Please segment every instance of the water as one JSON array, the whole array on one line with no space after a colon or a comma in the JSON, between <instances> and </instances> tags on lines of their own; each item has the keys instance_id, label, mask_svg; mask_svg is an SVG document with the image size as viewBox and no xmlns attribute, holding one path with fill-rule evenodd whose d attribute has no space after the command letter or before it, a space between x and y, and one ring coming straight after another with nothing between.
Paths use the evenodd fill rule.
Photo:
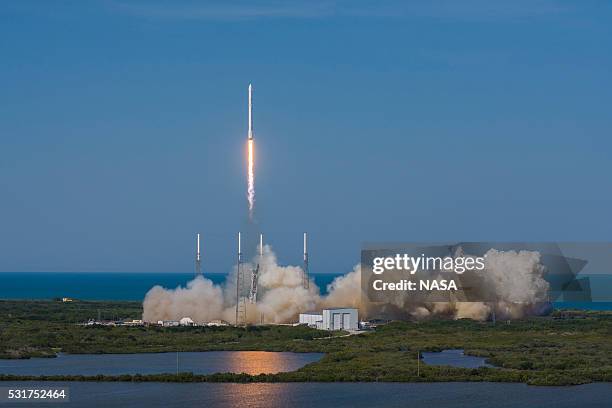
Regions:
<instances>
[{"instance_id":1,"label":"water","mask_svg":"<svg viewBox=\"0 0 612 408\"><path fill-rule=\"evenodd\" d=\"M493 367L493 366L485 362L485 358L473 356L465 355L463 349L449 349L438 352L421 352L423 362L430 365L445 365L454 367L467 368L489 367Z\"/></svg>"},{"instance_id":2,"label":"water","mask_svg":"<svg viewBox=\"0 0 612 408\"><path fill-rule=\"evenodd\" d=\"M604 311L608 311L612 310L612 302L573 302L568 301L564 302L554 302L553 305L556 308L570 309Z\"/></svg>"},{"instance_id":3,"label":"water","mask_svg":"<svg viewBox=\"0 0 612 408\"><path fill-rule=\"evenodd\" d=\"M524 408L528 407L549 408L600 408L609 407L612 396L612 383L601 383L567 387L539 387L508 383L281 383L273 384L155 383L25 382L2 382L0 386L20 388L35 387L70 387L70 403L60 406L77 407L178 407L313 407L321 408L346 406L368 408L382 406L386 408L405 407L418 408L422 407L451 408ZM20 403L12 406L44 407L50 404Z\"/></svg>"},{"instance_id":4,"label":"water","mask_svg":"<svg viewBox=\"0 0 612 408\"><path fill-rule=\"evenodd\" d=\"M256 374L294 371L310 363L316 362L322 358L323 354L317 353L266 352L261 351L213 351L205 352L155 353L129 354L77 354L71 355L61 354L56 358L34 358L22 360L0 360L0 373L4 374L25 375L84 375L88 376L99 375L144 374L176 373L177 367L177 353L179 372L191 372L195 374L209 374L226 372Z\"/></svg>"},{"instance_id":5,"label":"water","mask_svg":"<svg viewBox=\"0 0 612 408\"><path fill-rule=\"evenodd\" d=\"M175 288L179 286L185 286L187 282L193 279L193 273L110 273L47 272L1 272L0 277L0 299L51 299L61 297L69 297L82 300L127 300L142 301L148 290L157 284L167 288ZM326 292L326 287L338 274L310 274L324 295ZM205 274L206 278L210 279L216 284L221 284L226 280L227 274Z\"/></svg>"},{"instance_id":6,"label":"water","mask_svg":"<svg viewBox=\"0 0 612 408\"><path fill-rule=\"evenodd\" d=\"M109 272L105 273L97 272L82 273L76 272L0 272L0 299L50 299L62 297L69 297L82 300L125 300L142 301L148 290L157 284L167 288L174 288L185 285L194 278L192 273L129 273ZM568 308L592 310L612 310L612 302L599 301L601 302L555 302L554 307L559 308ZM334 279L343 274L310 274L323 295L327 294L327 287ZM603 293L612 292L612 279L608 276L600 276L592 282L597 282L593 289ZM227 274L209 274L204 276L219 285L226 281ZM606 297L600 294L599 299L609 299L610 295ZM605 285L601 282L611 283Z\"/></svg>"}]
</instances>

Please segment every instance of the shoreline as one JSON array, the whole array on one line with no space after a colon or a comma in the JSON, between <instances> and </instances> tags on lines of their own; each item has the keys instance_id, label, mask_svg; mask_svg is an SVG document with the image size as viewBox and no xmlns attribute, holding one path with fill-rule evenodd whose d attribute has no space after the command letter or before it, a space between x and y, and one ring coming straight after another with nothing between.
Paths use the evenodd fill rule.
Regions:
<instances>
[{"instance_id":1,"label":"shoreline","mask_svg":"<svg viewBox=\"0 0 612 408\"><path fill-rule=\"evenodd\" d=\"M190 374L98 375L18 375L0 374L0 381L15 381L198 382L270 383L287 382L402 382L500 382L558 386L575 385L596 382L612 382L612 345L609 341L612 330L612 312L556 310L549 316L528 318L499 323L455 320L394 321L358 336L336 336L321 340L316 340L331 333L302 326L246 326L192 327L118 326L114 327L82 326L77 324L97 315L136 318L142 313L141 305L127 302L80 302L70 303L1 301L0 312L3 319L0 335L0 356L17 358L38 357L53 358L58 352L70 354L136 354L174 352L235 351L315 352L324 354L320 360L291 372L257 375L226 373L199 375ZM446 349L462 349L466 355L480 357L497 368L464 368L426 365L417 360L418 353L442 351Z\"/></svg>"},{"instance_id":2,"label":"shoreline","mask_svg":"<svg viewBox=\"0 0 612 408\"><path fill-rule=\"evenodd\" d=\"M183 383L250 384L256 383L261 384L291 384L295 383L310 384L328 384L332 383L347 384L369 384L373 383L390 384L442 384L465 383L523 384L530 387L560 387L565 388L591 384L612 384L612 380L561 384L547 384L502 380L459 378L455 380L443 379L420 379L416 378L407 381L379 380L366 380L356 381L352 380L342 381L300 380L276 379L277 374L265 374L257 375L225 373L218 373L207 375L194 375L190 373L180 373L178 376L173 374L137 375L127 375L105 376L101 375L91 376L40 376L0 375L0 384L7 382L68 382L111 383L115 382L130 383L174 383L179 384Z\"/></svg>"}]
</instances>

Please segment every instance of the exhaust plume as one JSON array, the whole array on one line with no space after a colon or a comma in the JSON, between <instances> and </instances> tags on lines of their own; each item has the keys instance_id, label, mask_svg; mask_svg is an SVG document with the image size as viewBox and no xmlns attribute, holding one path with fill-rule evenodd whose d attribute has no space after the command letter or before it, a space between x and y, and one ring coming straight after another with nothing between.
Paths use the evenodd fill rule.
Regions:
<instances>
[{"instance_id":1,"label":"exhaust plume","mask_svg":"<svg viewBox=\"0 0 612 408\"><path fill-rule=\"evenodd\" d=\"M483 282L497 295L497 302L429 302L415 303L406 294L400 293L391 303L383 305L369 303L366 296L362 296L360 265L356 265L352 271L335 279L327 288L328 294L323 296L313 280L306 289L302 282L302 268L295 266L279 266L276 256L269 245L264 245L263 256L259 259L258 302L247 306L247 321L251 323L289 323L298 321L298 313L332 307L356 307L363 318L375 318L383 315L401 319L422 319L438 316L456 319L467 318L481 321L489 319L494 312L499 319L513 319L546 312L548 283L544 279L545 268L540 264L540 253L528 251L499 251L492 249L487 252L487 266L482 275ZM156 285L145 295L143 320L149 322L161 320L178 320L184 317L190 317L199 324L218 319L233 323L235 314L236 296L236 266L223 285L216 285L209 279L199 276L183 287L165 289ZM245 263L241 266L248 272L255 266L251 263Z\"/></svg>"},{"instance_id":2,"label":"exhaust plume","mask_svg":"<svg viewBox=\"0 0 612 408\"><path fill-rule=\"evenodd\" d=\"M248 143L248 168L247 175L248 179L247 186L247 195L248 203L249 219L252 220L253 216L255 201L255 185L254 162L254 140L249 138Z\"/></svg>"}]
</instances>

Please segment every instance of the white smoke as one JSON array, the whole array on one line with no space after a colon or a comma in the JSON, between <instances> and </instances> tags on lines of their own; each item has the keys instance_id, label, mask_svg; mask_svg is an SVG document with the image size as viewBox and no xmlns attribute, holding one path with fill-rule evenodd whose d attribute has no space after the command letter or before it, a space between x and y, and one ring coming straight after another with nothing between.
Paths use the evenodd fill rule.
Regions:
<instances>
[{"instance_id":1,"label":"white smoke","mask_svg":"<svg viewBox=\"0 0 612 408\"><path fill-rule=\"evenodd\" d=\"M361 268L358 263L352 271L347 274L338 277L327 287L328 295L321 299L320 307L343 307L358 308L361 316L367 315L367 303L362 295L361 278Z\"/></svg>"},{"instance_id":2,"label":"white smoke","mask_svg":"<svg viewBox=\"0 0 612 408\"><path fill-rule=\"evenodd\" d=\"M404 293L399 292L389 305L383 307L369 303L363 293L359 264L349 273L336 278L328 287L328 294L321 297L319 287L311 280L307 289L302 286L302 268L295 266L280 266L272 249L265 245L262 257L256 257L251 264L242 264L250 287L250 271L259 262L258 294L256 303L246 303L247 320L252 323L287 323L296 321L299 313L329 307L359 307L360 316L372 317L392 311L396 317L421 319L436 316L445 316L456 319L467 318L486 321L495 312L498 318L512 319L539 312L547 296L548 284L543 277L545 271L540 262L540 253L527 251L516 251L501 252L493 249L486 253L487 267L483 274L483 282L496 294L497 302L414 302ZM204 323L219 319L231 323L235 321L237 267L229 274L225 283L221 286L204 277L197 277L185 286L169 290L156 285L145 295L143 320L150 322L161 320L178 320L184 317L190 317L197 323Z\"/></svg>"},{"instance_id":3,"label":"white smoke","mask_svg":"<svg viewBox=\"0 0 612 408\"><path fill-rule=\"evenodd\" d=\"M241 264L242 273L246 280L241 295L246 297L250 283L250 272L255 268L255 264L259 262L259 270L257 303L246 302L247 320L251 322L282 323L294 321L300 312L315 310L321 301L320 290L311 279L308 289L303 287L302 278L302 268L295 266L282 266L278 264L276 256L268 245L265 245L262 257L257 256L252 263ZM234 267L223 286L216 285L210 280L204 277L197 277L187 284L187 288L166 289L156 286L147 293L143 305L143 320L150 322L161 320L178 320L183 317L191 317L197 324L219 319L232 323L235 321L237 267Z\"/></svg>"},{"instance_id":4,"label":"white smoke","mask_svg":"<svg viewBox=\"0 0 612 408\"><path fill-rule=\"evenodd\" d=\"M214 284L209 280L201 277L197 277L189 282L185 288L179 287L173 290L169 290L165 289L160 286L155 286L149 290L145 297L144 303L143 320L150 322L156 322L160 320L177 320L183 317L190 317L197 322L207 322L212 320L221 318L224 307L222 289Z\"/></svg>"},{"instance_id":5,"label":"white smoke","mask_svg":"<svg viewBox=\"0 0 612 408\"><path fill-rule=\"evenodd\" d=\"M263 255L259 261L258 298L256 303L249 305L251 310L248 316L251 322L254 318L260 321L275 323L281 323L294 321L300 312L314 310L320 298L319 293L319 288L311 281L308 288L303 287L303 269L296 266L280 266L275 255L270 247L265 245Z\"/></svg>"},{"instance_id":6,"label":"white smoke","mask_svg":"<svg viewBox=\"0 0 612 408\"><path fill-rule=\"evenodd\" d=\"M455 319L468 318L480 321L490 319L493 315L501 319L515 319L534 314L540 314L548 309L548 295L549 283L543 278L546 271L540 260L540 253L531 251L498 251L491 248L485 255L486 261L484 270L478 273L478 280L480 284L488 293L493 295L493 300L488 302L469 302L452 300L445 302L427 302L426 298L417 301L418 296L408 292L398 291L390 294L384 298L388 301L385 305L373 304L367 305L368 315L391 315L397 318L412 318L421 319L436 316L447 316ZM459 250L454 256L470 257Z\"/></svg>"}]
</instances>

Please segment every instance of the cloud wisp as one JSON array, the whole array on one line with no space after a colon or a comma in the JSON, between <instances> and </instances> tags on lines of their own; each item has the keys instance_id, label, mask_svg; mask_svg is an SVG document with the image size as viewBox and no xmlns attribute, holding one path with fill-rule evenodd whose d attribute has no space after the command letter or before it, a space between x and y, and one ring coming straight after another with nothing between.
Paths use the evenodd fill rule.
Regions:
<instances>
[{"instance_id":1,"label":"cloud wisp","mask_svg":"<svg viewBox=\"0 0 612 408\"><path fill-rule=\"evenodd\" d=\"M403 1L391 0L375 2L360 0L329 0L257 1L245 2L239 1L177 2L159 1L146 3L132 0L112 1L113 8L123 13L137 17L153 19L219 21L232 21L266 19L317 19L330 17L391 18L433 18L477 21L536 17L563 13L571 11L566 4L558 0L514 0L510 2L503 0L471 0L459 1L453 0Z\"/></svg>"},{"instance_id":2,"label":"cloud wisp","mask_svg":"<svg viewBox=\"0 0 612 408\"><path fill-rule=\"evenodd\" d=\"M113 3L114 8L122 12L133 16L154 19L185 20L233 21L263 19L285 19L289 18L302 19L308 19L326 17L334 14L334 3L326 1L319 2L315 1L309 2L296 1L278 2L252 2L246 3L236 2L232 3L228 2L184 3L171 3L163 2L143 4L139 2L123 1Z\"/></svg>"}]
</instances>

